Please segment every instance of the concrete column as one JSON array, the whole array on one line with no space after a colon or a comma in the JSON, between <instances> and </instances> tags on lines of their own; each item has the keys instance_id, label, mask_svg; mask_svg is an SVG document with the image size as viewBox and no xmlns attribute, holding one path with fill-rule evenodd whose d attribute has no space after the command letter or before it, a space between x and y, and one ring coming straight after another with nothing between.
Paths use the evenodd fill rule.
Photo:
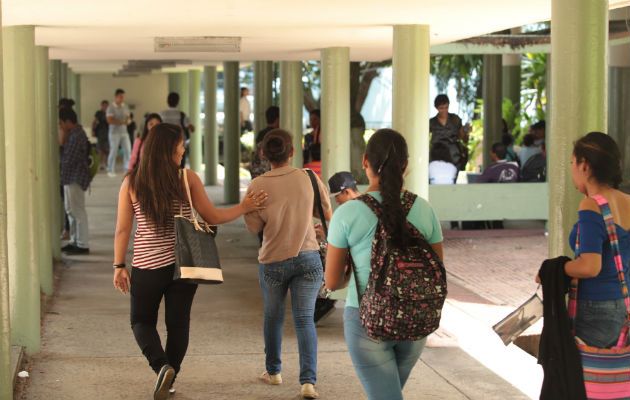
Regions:
<instances>
[{"instance_id":1,"label":"concrete column","mask_svg":"<svg viewBox=\"0 0 630 400\"><path fill-rule=\"evenodd\" d=\"M502 56L502 98L509 98L517 111L520 107L521 75L521 54L506 54ZM511 129L514 127L508 127Z\"/></svg>"},{"instance_id":2,"label":"concrete column","mask_svg":"<svg viewBox=\"0 0 630 400\"><path fill-rule=\"evenodd\" d=\"M405 187L427 200L429 193L428 165L429 161L429 82L430 76L429 67L430 29L428 25L402 25L394 26L393 41L393 99L392 104L393 110L392 127L403 135L407 141L409 152L409 160L408 173L405 179Z\"/></svg>"},{"instance_id":3,"label":"concrete column","mask_svg":"<svg viewBox=\"0 0 630 400\"><path fill-rule=\"evenodd\" d=\"M483 164L485 170L492 162L490 157L490 153L493 143L501 141L502 131L502 59L501 55L484 55L483 62L483 76L482 80L483 102L483 125L484 129L483 140Z\"/></svg>"},{"instance_id":4,"label":"concrete column","mask_svg":"<svg viewBox=\"0 0 630 400\"><path fill-rule=\"evenodd\" d=\"M178 93L180 97L180 101L178 107L180 111L182 111L188 115L190 114L189 105L189 85L188 72L169 73L169 91Z\"/></svg>"},{"instance_id":5,"label":"concrete column","mask_svg":"<svg viewBox=\"0 0 630 400\"><path fill-rule=\"evenodd\" d=\"M3 28L4 97L12 100L5 103L5 123L6 165L12 166L6 170L7 188L7 205L8 217L7 222L10 283L11 318L12 340L13 344L24 346L29 354L38 352L40 348L40 289L38 256L39 250L37 242L39 213L36 204L36 196L35 145L35 82L35 73L33 60L35 56L34 35L34 26L12 26Z\"/></svg>"},{"instance_id":6,"label":"concrete column","mask_svg":"<svg viewBox=\"0 0 630 400\"><path fill-rule=\"evenodd\" d=\"M189 99L190 113L189 118L191 122L195 127L195 132L191 132L189 149L190 155L190 166L192 170L198 173L201 173L202 155L202 131L200 119L200 101L201 79L201 70L191 70L188 77L190 86L189 89Z\"/></svg>"},{"instance_id":7,"label":"concrete column","mask_svg":"<svg viewBox=\"0 0 630 400\"><path fill-rule=\"evenodd\" d=\"M76 83L75 74L73 70L69 68L67 70L66 82L67 86L67 97L73 100L75 100L75 104L74 108L76 109Z\"/></svg>"},{"instance_id":8,"label":"concrete column","mask_svg":"<svg viewBox=\"0 0 630 400\"><path fill-rule=\"evenodd\" d=\"M255 115L254 121L255 131L258 132L267 126L265 114L267 108L272 105L272 93L273 71L273 61L258 61L254 63L254 117Z\"/></svg>"},{"instance_id":9,"label":"concrete column","mask_svg":"<svg viewBox=\"0 0 630 400\"><path fill-rule=\"evenodd\" d=\"M280 65L280 127L293 134L294 156L292 160L292 165L298 168L302 168L303 164L302 145L303 139L303 126L302 122L303 102L302 67L301 62L289 61L283 61Z\"/></svg>"},{"instance_id":10,"label":"concrete column","mask_svg":"<svg viewBox=\"0 0 630 400\"><path fill-rule=\"evenodd\" d=\"M10 360L11 348L10 303L9 302L9 263L7 241L7 197L6 174L5 146L4 111L3 93L0 89L0 171L4 171L0 174L0 399L13 399L13 377L11 371L11 364ZM3 87L3 67L1 59L0 62L0 87ZM0 29L0 57L4 58L2 50L2 29ZM2 8L0 3L0 27L2 19Z\"/></svg>"},{"instance_id":11,"label":"concrete column","mask_svg":"<svg viewBox=\"0 0 630 400\"><path fill-rule=\"evenodd\" d=\"M177 92L179 91L178 78L177 74L175 73L168 73L168 87L169 93L172 92Z\"/></svg>"},{"instance_id":12,"label":"concrete column","mask_svg":"<svg viewBox=\"0 0 630 400\"><path fill-rule=\"evenodd\" d=\"M217 184L217 169L219 157L218 144L217 124L216 123L217 103L216 99L217 95L217 68L214 66L206 66L204 69L204 111L205 115L203 132L205 141L204 162L205 160L205 185L213 186Z\"/></svg>"},{"instance_id":13,"label":"concrete column","mask_svg":"<svg viewBox=\"0 0 630 400\"><path fill-rule=\"evenodd\" d=\"M325 181L338 171L350 171L350 71L349 48L344 47L322 49L321 54L321 111L322 153L322 177Z\"/></svg>"},{"instance_id":14,"label":"concrete column","mask_svg":"<svg viewBox=\"0 0 630 400\"><path fill-rule=\"evenodd\" d=\"M48 47L36 46L35 53L35 117L36 121L35 152L36 183L37 189L36 205L38 209L39 217L37 221L37 238L36 243L39 247L39 268L41 291L50 296L53 292L53 263L51 229L52 211L51 206L53 192L49 171L57 167L52 164L51 145L52 137L50 133L49 108L49 70Z\"/></svg>"},{"instance_id":15,"label":"concrete column","mask_svg":"<svg viewBox=\"0 0 630 400\"><path fill-rule=\"evenodd\" d=\"M607 132L615 139L620 148L623 164L623 176L626 183L630 178L630 156L628 156L630 149L630 140L627 139L630 134L630 96L630 44L622 44L624 45L611 46L609 56L609 80L608 93L609 105L608 128ZM611 11L610 16L611 20L624 20L628 11L627 8L624 8Z\"/></svg>"},{"instance_id":16,"label":"concrete column","mask_svg":"<svg viewBox=\"0 0 630 400\"><path fill-rule=\"evenodd\" d=\"M60 164L58 139L58 110L57 106L60 95L60 85L61 63L59 60L51 60L49 67L49 121L50 125L47 133L50 137L50 161L49 176L51 193L49 193L51 213L51 225L50 223L52 253L55 260L61 261L61 244L60 235L62 230L64 210L61 202L60 189Z\"/></svg>"},{"instance_id":17,"label":"concrete column","mask_svg":"<svg viewBox=\"0 0 630 400\"><path fill-rule=\"evenodd\" d=\"M549 251L551 257L572 253L568 246L568 237L573 225L576 221L579 202L582 196L574 187L571 174L571 164L573 142L590 131L605 131L607 127L607 61L608 39L608 0L552 0L551 38L552 60L552 112L550 128L547 132L547 140L550 144L548 173L550 210L549 223Z\"/></svg>"},{"instance_id":18,"label":"concrete column","mask_svg":"<svg viewBox=\"0 0 630 400\"><path fill-rule=\"evenodd\" d=\"M73 74L74 84L73 82L74 90L74 99L76 103L74 108L77 115L80 123L84 124L91 124L91 121L81 121L81 91L80 78L81 78L80 74L75 73Z\"/></svg>"},{"instance_id":19,"label":"concrete column","mask_svg":"<svg viewBox=\"0 0 630 400\"><path fill-rule=\"evenodd\" d=\"M224 190L224 197L225 203L232 204L240 202L240 181L239 177L240 163L240 129L239 106L240 95L239 78L239 62L223 62L224 76L224 113L223 146L223 155L225 171Z\"/></svg>"},{"instance_id":20,"label":"concrete column","mask_svg":"<svg viewBox=\"0 0 630 400\"><path fill-rule=\"evenodd\" d=\"M60 77L60 98L67 98L68 96L68 67L67 63L62 62L61 64Z\"/></svg>"}]
</instances>

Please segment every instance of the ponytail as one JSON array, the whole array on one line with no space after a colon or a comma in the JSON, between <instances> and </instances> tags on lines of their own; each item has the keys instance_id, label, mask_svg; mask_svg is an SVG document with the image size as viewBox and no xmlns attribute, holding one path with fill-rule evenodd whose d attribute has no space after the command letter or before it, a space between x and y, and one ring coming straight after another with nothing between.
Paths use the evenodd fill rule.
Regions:
<instances>
[{"instance_id":1,"label":"ponytail","mask_svg":"<svg viewBox=\"0 0 630 400\"><path fill-rule=\"evenodd\" d=\"M408 151L406 142L403 136L395 130L389 129L379 129L370 139L366 148L366 156L371 168L379 175L379 190L382 197L383 214L382 219L385 229L391 239L391 245L398 248L407 246L410 236L406 226L406 217L401 200L401 196L404 180L404 174L408 161Z\"/></svg>"}]
</instances>

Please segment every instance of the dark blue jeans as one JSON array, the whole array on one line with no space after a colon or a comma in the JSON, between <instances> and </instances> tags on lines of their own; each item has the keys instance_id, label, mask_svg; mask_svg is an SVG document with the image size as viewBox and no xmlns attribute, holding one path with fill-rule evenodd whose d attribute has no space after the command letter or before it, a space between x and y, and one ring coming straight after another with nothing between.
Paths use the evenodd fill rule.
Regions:
<instances>
[{"instance_id":1,"label":"dark blue jeans","mask_svg":"<svg viewBox=\"0 0 630 400\"><path fill-rule=\"evenodd\" d=\"M315 303L322 281L323 271L318 251L301 252L297 257L279 262L259 265L259 280L262 291L264 303L264 335L266 362L266 369L269 374L274 375L281 372L281 350L286 297L289 289L291 293L292 312L298 343L300 366L300 384L309 383L315 384L317 367L317 335L313 318Z\"/></svg>"},{"instance_id":2,"label":"dark blue jeans","mask_svg":"<svg viewBox=\"0 0 630 400\"><path fill-rule=\"evenodd\" d=\"M593 346L603 348L608 348L616 345L617 343L620 331L626 319L626 308L623 298L616 300L599 301L583 300L578 300L576 322L576 335L587 344Z\"/></svg>"}]
</instances>

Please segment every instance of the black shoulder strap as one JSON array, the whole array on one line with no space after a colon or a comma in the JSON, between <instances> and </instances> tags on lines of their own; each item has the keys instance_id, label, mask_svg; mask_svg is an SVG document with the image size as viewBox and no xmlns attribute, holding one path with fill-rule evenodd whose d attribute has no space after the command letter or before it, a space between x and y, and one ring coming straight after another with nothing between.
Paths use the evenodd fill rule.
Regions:
<instances>
[{"instance_id":1,"label":"black shoulder strap","mask_svg":"<svg viewBox=\"0 0 630 400\"><path fill-rule=\"evenodd\" d=\"M358 197L356 200L359 200L365 203L379 219L379 221L382 214L382 205L372 196L366 193Z\"/></svg>"},{"instance_id":2,"label":"black shoulder strap","mask_svg":"<svg viewBox=\"0 0 630 400\"><path fill-rule=\"evenodd\" d=\"M418 196L415 194L411 192L405 190L403 194L403 208L406 216L407 215L408 215L416 200Z\"/></svg>"},{"instance_id":3,"label":"black shoulder strap","mask_svg":"<svg viewBox=\"0 0 630 400\"><path fill-rule=\"evenodd\" d=\"M305 169L310 179L313 188L314 194L314 203L315 207L317 207L320 218L325 234L328 235L328 231L327 224L324 214L322 203L320 195L319 186L317 182L317 179L313 171L309 169Z\"/></svg>"}]
</instances>

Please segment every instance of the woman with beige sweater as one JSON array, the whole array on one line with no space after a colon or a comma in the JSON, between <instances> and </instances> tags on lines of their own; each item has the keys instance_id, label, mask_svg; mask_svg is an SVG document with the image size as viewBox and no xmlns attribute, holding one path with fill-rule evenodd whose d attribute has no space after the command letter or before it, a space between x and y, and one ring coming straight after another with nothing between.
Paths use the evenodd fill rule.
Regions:
<instances>
[{"instance_id":1,"label":"woman with beige sweater","mask_svg":"<svg viewBox=\"0 0 630 400\"><path fill-rule=\"evenodd\" d=\"M315 389L317 365L317 335L313 317L316 298L322 283L323 269L318 251L319 247L312 221L318 214L314 202L313 186L306 171L289 166L294 152L291 135L284 130L276 129L266 135L262 145L263 155L271 164L271 170L253 180L247 192L256 192L264 190L269 196L265 209L248 214L244 217L248 228L252 233L263 233L262 245L259 251L259 279L264 301L264 335L266 362L266 369L261 378L264 382L274 385L281 384L281 349L286 293L291 292L292 311L298 343L300 365L301 397L308 399L319 398ZM332 213L326 186L315 177L326 219L330 219Z\"/></svg>"}]
</instances>

